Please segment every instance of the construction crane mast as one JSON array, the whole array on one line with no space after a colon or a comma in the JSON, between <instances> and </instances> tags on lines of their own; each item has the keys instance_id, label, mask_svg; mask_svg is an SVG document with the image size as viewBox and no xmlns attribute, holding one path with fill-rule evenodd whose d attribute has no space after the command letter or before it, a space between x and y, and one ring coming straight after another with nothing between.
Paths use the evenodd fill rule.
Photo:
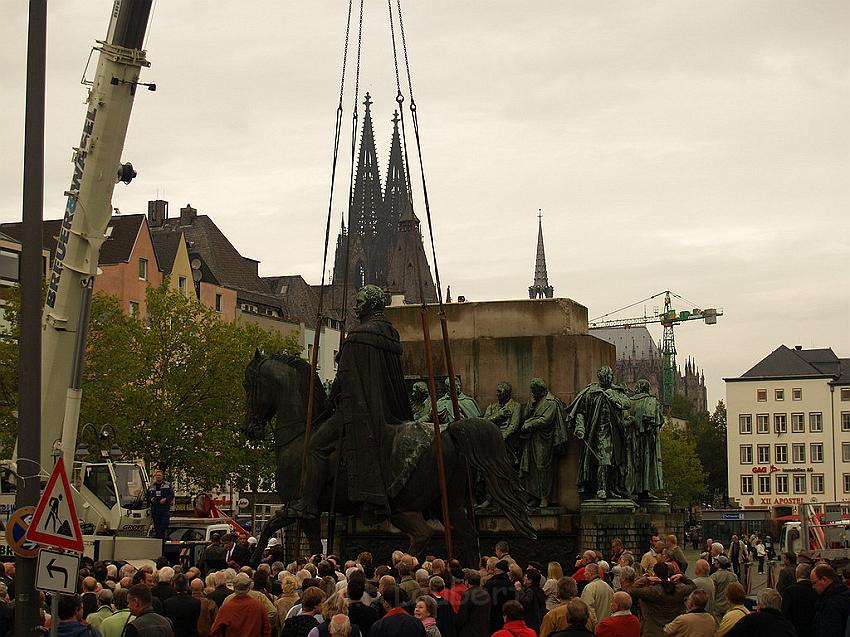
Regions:
<instances>
[{"instance_id":1,"label":"construction crane mast","mask_svg":"<svg viewBox=\"0 0 850 637\"><path fill-rule=\"evenodd\" d=\"M661 349L662 363L662 381L661 394L662 402L667 408L671 405L676 392L677 371L674 326L686 321L702 320L708 325L716 324L718 316L723 316L723 309L711 308L702 309L696 308L678 311L672 307L671 296L691 305L694 305L679 295L668 290L665 290L635 303L592 319L588 325L592 328L620 328L625 329L659 323L663 326L663 332ZM605 318L664 295L664 311L649 315L645 312L643 317L623 318Z\"/></svg>"}]
</instances>

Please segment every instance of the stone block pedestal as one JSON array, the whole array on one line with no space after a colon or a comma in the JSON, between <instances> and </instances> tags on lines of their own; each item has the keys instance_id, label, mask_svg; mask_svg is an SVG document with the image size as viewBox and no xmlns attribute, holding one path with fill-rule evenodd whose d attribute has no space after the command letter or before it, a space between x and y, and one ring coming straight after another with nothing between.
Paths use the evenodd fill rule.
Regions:
<instances>
[{"instance_id":1,"label":"stone block pedestal","mask_svg":"<svg viewBox=\"0 0 850 637\"><path fill-rule=\"evenodd\" d=\"M662 501L650 501L646 503L636 503L630 500L620 500L616 499L602 500L585 500L581 506L579 517L580 521L580 550L600 550L607 556L610 552L611 541L615 538L621 538L625 548L634 554L637 561L648 550L650 537L654 534L662 536L673 533L677 535L679 542L683 542L684 516L680 513L671 513L669 504Z\"/></svg>"}]
</instances>

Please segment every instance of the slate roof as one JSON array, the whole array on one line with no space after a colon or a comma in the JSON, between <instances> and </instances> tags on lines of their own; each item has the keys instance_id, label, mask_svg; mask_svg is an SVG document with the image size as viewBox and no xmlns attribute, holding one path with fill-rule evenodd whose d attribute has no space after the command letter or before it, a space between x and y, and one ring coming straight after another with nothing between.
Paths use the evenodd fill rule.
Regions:
<instances>
[{"instance_id":1,"label":"slate roof","mask_svg":"<svg viewBox=\"0 0 850 637\"><path fill-rule=\"evenodd\" d=\"M832 377L836 379L850 375L848 371L848 359L839 359L831 348L803 350L781 345L749 370L741 375L740 379L814 377L821 376Z\"/></svg>"},{"instance_id":2,"label":"slate roof","mask_svg":"<svg viewBox=\"0 0 850 637\"><path fill-rule=\"evenodd\" d=\"M112 228L111 234L102 246L98 265L112 265L128 262L139 233L140 228L145 219L145 215L141 214L130 214L112 216L107 227ZM42 221L42 238L43 248L50 251L52 261L62 223L62 219ZM0 224L0 230L20 242L22 226L20 222Z\"/></svg>"},{"instance_id":3,"label":"slate roof","mask_svg":"<svg viewBox=\"0 0 850 637\"><path fill-rule=\"evenodd\" d=\"M189 244L188 250L190 257L199 256L203 262L202 273L205 281L212 281L219 285L235 290L239 299L279 309L283 317L285 314L280 299L272 293L270 287L257 273L258 260L243 257L208 215L194 215L189 224L181 225L180 216L164 220L162 226L150 228L153 237L184 234ZM156 241L167 241L157 237Z\"/></svg>"},{"instance_id":4,"label":"slate roof","mask_svg":"<svg viewBox=\"0 0 850 637\"><path fill-rule=\"evenodd\" d=\"M182 237L182 233L155 233L151 232L151 236L154 249L158 261L165 274L171 274Z\"/></svg>"}]
</instances>

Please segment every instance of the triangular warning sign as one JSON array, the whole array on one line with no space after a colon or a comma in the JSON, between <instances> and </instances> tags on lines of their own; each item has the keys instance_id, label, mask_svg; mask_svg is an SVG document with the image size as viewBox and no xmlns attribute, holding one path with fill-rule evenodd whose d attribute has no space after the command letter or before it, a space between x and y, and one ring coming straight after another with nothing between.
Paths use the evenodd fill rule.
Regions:
<instances>
[{"instance_id":1,"label":"triangular warning sign","mask_svg":"<svg viewBox=\"0 0 850 637\"><path fill-rule=\"evenodd\" d=\"M67 475L65 471L63 458L60 457L53 470L33 516L26 535L28 540L78 552L83 552L83 540Z\"/></svg>"}]
</instances>

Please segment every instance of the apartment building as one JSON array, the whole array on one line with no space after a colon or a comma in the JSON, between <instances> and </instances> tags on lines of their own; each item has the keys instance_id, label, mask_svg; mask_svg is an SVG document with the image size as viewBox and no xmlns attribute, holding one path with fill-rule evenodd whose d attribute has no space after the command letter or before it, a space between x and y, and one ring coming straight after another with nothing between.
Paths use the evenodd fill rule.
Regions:
<instances>
[{"instance_id":1,"label":"apartment building","mask_svg":"<svg viewBox=\"0 0 850 637\"><path fill-rule=\"evenodd\" d=\"M792 348L782 345L740 376L725 379L728 420L727 447L729 496L745 508L770 508L776 517L791 514L795 505L850 500L850 359L840 358L830 349L803 349L800 345Z\"/></svg>"}]
</instances>

